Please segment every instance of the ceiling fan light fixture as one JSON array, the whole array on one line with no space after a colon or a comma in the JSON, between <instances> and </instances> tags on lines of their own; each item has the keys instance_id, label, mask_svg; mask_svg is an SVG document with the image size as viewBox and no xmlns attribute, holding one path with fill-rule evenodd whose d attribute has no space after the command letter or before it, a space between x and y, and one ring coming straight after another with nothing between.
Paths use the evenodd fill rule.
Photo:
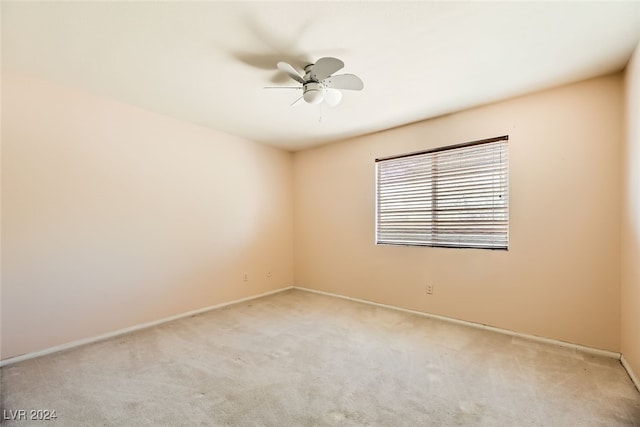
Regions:
<instances>
[{"instance_id":1,"label":"ceiling fan light fixture","mask_svg":"<svg viewBox=\"0 0 640 427\"><path fill-rule=\"evenodd\" d=\"M317 104L321 103L324 99L324 87L322 84L314 82L310 82L304 85L303 99L310 104Z\"/></svg>"}]
</instances>

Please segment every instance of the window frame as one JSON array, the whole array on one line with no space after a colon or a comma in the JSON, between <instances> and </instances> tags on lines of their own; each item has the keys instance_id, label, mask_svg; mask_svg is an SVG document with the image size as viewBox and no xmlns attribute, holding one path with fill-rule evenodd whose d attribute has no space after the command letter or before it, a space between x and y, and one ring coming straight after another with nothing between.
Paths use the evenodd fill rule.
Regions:
<instances>
[{"instance_id":1,"label":"window frame","mask_svg":"<svg viewBox=\"0 0 640 427\"><path fill-rule=\"evenodd\" d=\"M509 186L509 135L502 136L440 147L431 149L378 158L375 159L375 245L423 247L436 247L462 249L509 250L510 242L510 218L509 207L510 203ZM381 162L448 151L457 150L500 141L504 141L504 150L505 156L497 166L504 169L504 188L500 192L504 191L505 200L506 222L504 233L500 233L504 238L505 244L489 246L488 244L480 245L467 242L454 243L443 243L433 242L438 239L431 238L429 243L417 243L408 241L402 242L393 242L381 241L379 237L380 228L379 224L380 216L380 199L379 182L380 178L379 167ZM438 177L437 172L437 160L432 160L434 164L430 171L432 176L430 184L434 195L437 194ZM434 234L437 235L437 219L432 221ZM439 199L434 198L432 203L435 205ZM432 209L432 215L436 215L436 211ZM494 170L486 168L493 172Z\"/></svg>"}]
</instances>

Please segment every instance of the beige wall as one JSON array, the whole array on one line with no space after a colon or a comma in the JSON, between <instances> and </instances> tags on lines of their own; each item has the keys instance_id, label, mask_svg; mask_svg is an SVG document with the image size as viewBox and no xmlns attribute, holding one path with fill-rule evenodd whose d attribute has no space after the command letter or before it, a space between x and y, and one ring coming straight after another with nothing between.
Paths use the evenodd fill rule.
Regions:
<instances>
[{"instance_id":1,"label":"beige wall","mask_svg":"<svg viewBox=\"0 0 640 427\"><path fill-rule=\"evenodd\" d=\"M638 53L627 74L628 132L626 155L622 152L623 76L612 75L298 153L291 154L46 82L5 74L2 78L2 253L1 354L3 359L293 284L293 263L297 285L615 351L621 349L637 373L640 369L638 239L640 226L639 203ZM374 245L374 158L483 138L510 135L511 244L509 252L379 246ZM620 198L620 158L626 158L626 198ZM426 296L426 283L435 285L434 295ZM619 287L621 254L623 260L622 294ZM242 282L243 272L249 272L249 282ZM620 217L623 237L621 253Z\"/></svg>"},{"instance_id":2,"label":"beige wall","mask_svg":"<svg viewBox=\"0 0 640 427\"><path fill-rule=\"evenodd\" d=\"M624 150L623 185L624 190L622 218L622 261L621 320L622 325L621 336L621 351L638 379L640 375L640 45L638 45L626 71L626 142Z\"/></svg>"},{"instance_id":3,"label":"beige wall","mask_svg":"<svg viewBox=\"0 0 640 427\"><path fill-rule=\"evenodd\" d=\"M296 285L485 324L618 352L620 347L620 149L622 141L623 89L621 73L575 84L351 140L294 154L294 215L295 279ZM374 242L374 158L503 135L510 135L510 251L376 246ZM425 295L426 283L435 285L434 295Z\"/></svg>"},{"instance_id":4,"label":"beige wall","mask_svg":"<svg viewBox=\"0 0 640 427\"><path fill-rule=\"evenodd\" d=\"M59 86L7 73L2 78L2 359L7 358L262 292L292 285L292 154ZM249 273L249 282L241 280L244 272Z\"/></svg>"}]
</instances>

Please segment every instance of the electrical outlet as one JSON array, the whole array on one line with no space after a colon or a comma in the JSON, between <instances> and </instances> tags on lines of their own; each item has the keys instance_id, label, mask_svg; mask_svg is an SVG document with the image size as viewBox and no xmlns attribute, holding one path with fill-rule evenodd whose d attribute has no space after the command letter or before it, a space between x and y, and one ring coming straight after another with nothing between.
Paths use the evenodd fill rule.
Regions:
<instances>
[{"instance_id":1,"label":"electrical outlet","mask_svg":"<svg viewBox=\"0 0 640 427\"><path fill-rule=\"evenodd\" d=\"M433 294L434 286L430 284L427 284L426 289L426 293L430 295Z\"/></svg>"},{"instance_id":2,"label":"electrical outlet","mask_svg":"<svg viewBox=\"0 0 640 427\"><path fill-rule=\"evenodd\" d=\"M248 273L244 273L243 276L243 281L247 282L249 280L248 277Z\"/></svg>"},{"instance_id":3,"label":"electrical outlet","mask_svg":"<svg viewBox=\"0 0 640 427\"><path fill-rule=\"evenodd\" d=\"M272 275L271 271L268 271L267 273L267 277L269 280L272 276Z\"/></svg>"}]
</instances>

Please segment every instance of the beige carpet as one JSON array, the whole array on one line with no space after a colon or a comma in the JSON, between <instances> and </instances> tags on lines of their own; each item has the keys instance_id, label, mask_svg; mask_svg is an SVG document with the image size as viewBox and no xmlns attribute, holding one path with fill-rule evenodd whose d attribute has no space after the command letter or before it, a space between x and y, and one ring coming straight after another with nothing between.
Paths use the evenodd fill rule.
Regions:
<instances>
[{"instance_id":1,"label":"beige carpet","mask_svg":"<svg viewBox=\"0 0 640 427\"><path fill-rule=\"evenodd\" d=\"M294 290L181 320L114 339L4 367L1 371L3 411L26 409L56 410L56 421L5 421L6 425L114 426L336 426L640 426L640 395L617 360L592 356L571 350L340 299Z\"/></svg>"}]
</instances>

